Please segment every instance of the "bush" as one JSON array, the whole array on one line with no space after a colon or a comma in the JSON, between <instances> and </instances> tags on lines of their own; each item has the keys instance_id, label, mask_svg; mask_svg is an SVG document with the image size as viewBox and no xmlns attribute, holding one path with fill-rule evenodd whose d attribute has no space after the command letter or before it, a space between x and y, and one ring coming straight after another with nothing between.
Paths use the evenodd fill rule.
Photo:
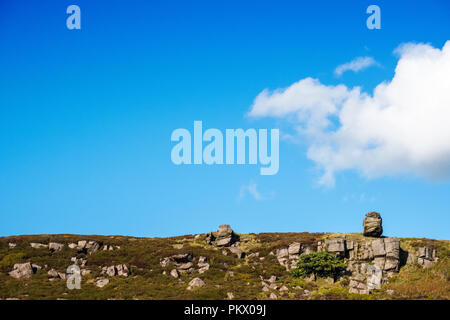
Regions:
<instances>
[{"instance_id":1,"label":"bush","mask_svg":"<svg viewBox=\"0 0 450 320\"><path fill-rule=\"evenodd\" d=\"M22 252L17 252L19 253L12 253L5 255L1 261L0 262L0 269L3 270L9 269L11 267L16 263L22 262L22 260L25 256L26 258L26 254Z\"/></svg>"},{"instance_id":2,"label":"bush","mask_svg":"<svg viewBox=\"0 0 450 320\"><path fill-rule=\"evenodd\" d=\"M331 277L336 278L345 270L347 266L342 259L335 256L325 251L320 252L314 252L300 256L296 269L293 270L292 275L295 277L303 277L308 276L313 274L316 277Z\"/></svg>"}]
</instances>

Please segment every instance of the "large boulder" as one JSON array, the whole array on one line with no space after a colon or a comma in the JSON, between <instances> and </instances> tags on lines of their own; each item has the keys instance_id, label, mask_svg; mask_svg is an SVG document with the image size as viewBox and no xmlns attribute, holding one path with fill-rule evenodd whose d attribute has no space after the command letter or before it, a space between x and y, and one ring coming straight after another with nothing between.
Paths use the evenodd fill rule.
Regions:
<instances>
[{"instance_id":1,"label":"large boulder","mask_svg":"<svg viewBox=\"0 0 450 320\"><path fill-rule=\"evenodd\" d=\"M239 238L234 232L231 228L230 225L224 224L225 225L220 225L218 230L217 233L216 239L214 244L219 247L228 247L232 245L234 243L239 240Z\"/></svg>"},{"instance_id":2,"label":"large boulder","mask_svg":"<svg viewBox=\"0 0 450 320\"><path fill-rule=\"evenodd\" d=\"M55 242L50 242L48 246L49 246L49 249L53 252L61 251L64 246L64 244Z\"/></svg>"},{"instance_id":3,"label":"large boulder","mask_svg":"<svg viewBox=\"0 0 450 320\"><path fill-rule=\"evenodd\" d=\"M383 231L382 224L382 220L381 215L377 212L371 212L367 213L365 218L363 222L363 227L364 231L363 232L364 236L376 237L380 237L381 236Z\"/></svg>"},{"instance_id":4,"label":"large boulder","mask_svg":"<svg viewBox=\"0 0 450 320\"><path fill-rule=\"evenodd\" d=\"M18 279L25 279L29 278L36 272L37 268L33 266L30 262L26 262L28 263L18 263L14 264L13 269L9 274L12 277Z\"/></svg>"},{"instance_id":5,"label":"large boulder","mask_svg":"<svg viewBox=\"0 0 450 320\"><path fill-rule=\"evenodd\" d=\"M197 277L190 281L188 285L187 290L192 290L196 288L201 287L205 285L205 282L199 278Z\"/></svg>"},{"instance_id":6,"label":"large boulder","mask_svg":"<svg viewBox=\"0 0 450 320\"><path fill-rule=\"evenodd\" d=\"M436 255L436 251L431 248L427 247L420 247L418 250L418 254L417 263L423 267L428 268L432 267L434 263L437 259Z\"/></svg>"},{"instance_id":7,"label":"large boulder","mask_svg":"<svg viewBox=\"0 0 450 320\"><path fill-rule=\"evenodd\" d=\"M346 241L343 239L337 238L335 239L327 239L326 242L326 247L328 252L333 253L340 256L345 256L346 248Z\"/></svg>"}]
</instances>

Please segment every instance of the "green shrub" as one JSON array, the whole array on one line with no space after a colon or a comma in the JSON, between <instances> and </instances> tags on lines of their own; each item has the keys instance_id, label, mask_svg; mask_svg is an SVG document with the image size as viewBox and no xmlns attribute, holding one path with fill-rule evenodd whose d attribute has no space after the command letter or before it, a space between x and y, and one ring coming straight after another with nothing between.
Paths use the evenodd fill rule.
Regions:
<instances>
[{"instance_id":1,"label":"green shrub","mask_svg":"<svg viewBox=\"0 0 450 320\"><path fill-rule=\"evenodd\" d=\"M345 262L341 259L325 251L320 252L314 252L300 256L296 269L293 270L292 275L295 277L303 277L313 275L316 277L331 277L336 278L345 270L347 266Z\"/></svg>"},{"instance_id":2,"label":"green shrub","mask_svg":"<svg viewBox=\"0 0 450 320\"><path fill-rule=\"evenodd\" d=\"M13 266L15 263L22 262L22 260L26 255L26 254L22 252L17 252L19 253L12 253L8 254L5 256L3 258L0 262L0 269L5 270Z\"/></svg>"}]
</instances>

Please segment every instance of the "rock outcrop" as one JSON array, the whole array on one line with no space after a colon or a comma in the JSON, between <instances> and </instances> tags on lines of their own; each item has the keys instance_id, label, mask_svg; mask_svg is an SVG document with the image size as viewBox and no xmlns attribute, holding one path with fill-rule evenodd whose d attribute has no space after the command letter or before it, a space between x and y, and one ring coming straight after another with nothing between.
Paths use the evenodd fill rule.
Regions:
<instances>
[{"instance_id":1,"label":"rock outcrop","mask_svg":"<svg viewBox=\"0 0 450 320\"><path fill-rule=\"evenodd\" d=\"M278 262L288 270L295 268L299 258L301 254L303 254L311 252L311 249L309 245L304 245L298 242L293 242L286 248L276 249L275 253Z\"/></svg>"},{"instance_id":2,"label":"rock outcrop","mask_svg":"<svg viewBox=\"0 0 450 320\"><path fill-rule=\"evenodd\" d=\"M34 265L33 265L29 262L25 262L27 263L18 263L14 264L13 269L9 274L12 277L18 279L26 279L31 277L37 271L38 267Z\"/></svg>"},{"instance_id":3,"label":"rock outcrop","mask_svg":"<svg viewBox=\"0 0 450 320\"><path fill-rule=\"evenodd\" d=\"M42 248L48 248L48 245L40 243L30 243L30 246L33 248L39 249Z\"/></svg>"},{"instance_id":4,"label":"rock outcrop","mask_svg":"<svg viewBox=\"0 0 450 320\"><path fill-rule=\"evenodd\" d=\"M98 250L102 245L102 243L100 242L94 241L80 240L82 241L78 241L77 247L78 253L92 254Z\"/></svg>"},{"instance_id":5,"label":"rock outcrop","mask_svg":"<svg viewBox=\"0 0 450 320\"><path fill-rule=\"evenodd\" d=\"M128 267L124 264L119 264L117 265L107 266L103 267L101 273L110 277L119 276L128 277L129 273L129 271Z\"/></svg>"},{"instance_id":6,"label":"rock outcrop","mask_svg":"<svg viewBox=\"0 0 450 320\"><path fill-rule=\"evenodd\" d=\"M365 218L363 221L363 227L364 231L363 232L364 236L376 237L380 237L381 236L383 232L381 215L377 212L371 212L367 213Z\"/></svg>"},{"instance_id":7,"label":"rock outcrop","mask_svg":"<svg viewBox=\"0 0 450 320\"><path fill-rule=\"evenodd\" d=\"M57 252L62 250L64 246L65 245L61 243L51 242L50 242L48 246L51 251L53 252Z\"/></svg>"},{"instance_id":8,"label":"rock outcrop","mask_svg":"<svg viewBox=\"0 0 450 320\"><path fill-rule=\"evenodd\" d=\"M235 243L235 242L239 240L239 237L234 232L231 228L230 225L224 224L225 225L220 225L218 230L217 233L216 238L214 242L214 245L220 247L228 247Z\"/></svg>"}]
</instances>

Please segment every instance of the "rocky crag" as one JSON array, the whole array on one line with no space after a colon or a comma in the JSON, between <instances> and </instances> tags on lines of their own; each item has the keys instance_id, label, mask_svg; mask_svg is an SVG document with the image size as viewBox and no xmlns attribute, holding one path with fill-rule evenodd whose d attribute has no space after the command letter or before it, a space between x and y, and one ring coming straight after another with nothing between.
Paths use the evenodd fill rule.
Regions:
<instances>
[{"instance_id":1,"label":"rocky crag","mask_svg":"<svg viewBox=\"0 0 450 320\"><path fill-rule=\"evenodd\" d=\"M6 237L0 239L0 298L5 299L176 299L182 298L207 299L367 299L418 299L423 298L448 299L450 295L449 274L450 242L425 239L403 239L383 236L382 218L378 212L370 212L364 217L362 233L346 234L314 233L292 233L236 234L229 225L221 225L216 232L172 238L143 238L112 236L47 235ZM292 272L301 256L315 251L326 251L341 258L348 265L345 273L336 278L317 279L313 277L297 279L292 276ZM81 278L81 289L71 290L67 284L75 274Z\"/></svg>"}]
</instances>

